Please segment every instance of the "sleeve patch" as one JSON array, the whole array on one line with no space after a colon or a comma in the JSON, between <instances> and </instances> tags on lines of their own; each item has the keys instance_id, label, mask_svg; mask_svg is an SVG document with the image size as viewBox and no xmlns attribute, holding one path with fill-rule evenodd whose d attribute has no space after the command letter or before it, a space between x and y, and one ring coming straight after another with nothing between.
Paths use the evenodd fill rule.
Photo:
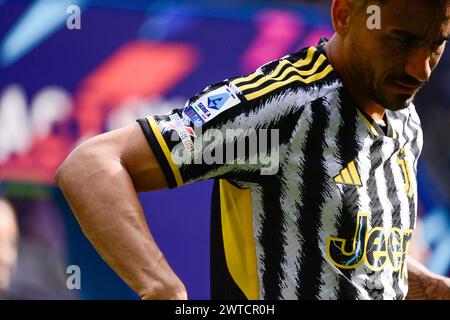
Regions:
<instances>
[{"instance_id":1,"label":"sleeve patch","mask_svg":"<svg viewBox=\"0 0 450 320\"><path fill-rule=\"evenodd\" d=\"M197 127L201 126L226 110L235 106L241 102L237 95L237 89L231 85L225 85L209 92L201 96L196 100L191 103L185 108L184 113L192 122Z\"/></svg>"},{"instance_id":2,"label":"sleeve patch","mask_svg":"<svg viewBox=\"0 0 450 320\"><path fill-rule=\"evenodd\" d=\"M170 121L160 123L159 126L162 132L169 131L176 131L182 142L188 151L194 151L194 146L191 137L196 139L196 134L192 128L188 126L185 126L182 120L178 114L174 113L169 116Z\"/></svg>"}]
</instances>

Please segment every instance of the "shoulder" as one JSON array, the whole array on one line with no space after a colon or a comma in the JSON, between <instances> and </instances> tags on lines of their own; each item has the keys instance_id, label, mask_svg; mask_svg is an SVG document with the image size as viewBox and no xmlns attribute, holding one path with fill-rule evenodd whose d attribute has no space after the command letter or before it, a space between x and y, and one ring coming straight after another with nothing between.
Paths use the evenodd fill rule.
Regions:
<instances>
[{"instance_id":1,"label":"shoulder","mask_svg":"<svg viewBox=\"0 0 450 320\"><path fill-rule=\"evenodd\" d=\"M389 114L393 116L393 120L394 128L399 134L400 138L400 143L405 146L411 149L416 159L418 158L421 152L423 145L423 134L421 125L420 118L413 103L412 103L406 108L394 112L389 110Z\"/></svg>"},{"instance_id":2,"label":"shoulder","mask_svg":"<svg viewBox=\"0 0 450 320\"><path fill-rule=\"evenodd\" d=\"M320 88L336 85L337 78L333 68L329 62L320 47L309 47L298 52L287 55L280 59L269 62L259 68L252 74L248 76L231 79L230 81L242 94L247 101L276 97L284 94L284 96L294 94L311 95L311 100L318 98L317 94Z\"/></svg>"}]
</instances>

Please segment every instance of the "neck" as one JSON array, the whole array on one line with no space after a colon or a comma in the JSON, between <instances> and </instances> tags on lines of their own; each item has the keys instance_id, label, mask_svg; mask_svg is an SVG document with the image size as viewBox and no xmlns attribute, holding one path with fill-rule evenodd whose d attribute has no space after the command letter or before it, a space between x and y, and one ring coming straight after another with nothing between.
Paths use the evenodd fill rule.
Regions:
<instances>
[{"instance_id":1,"label":"neck","mask_svg":"<svg viewBox=\"0 0 450 320\"><path fill-rule=\"evenodd\" d=\"M328 60L335 70L344 85L345 88L350 95L356 102L360 108L374 120L377 121L382 120L384 116L385 110L382 106L376 103L365 94L366 90L360 86L358 82L353 79L351 75L343 53L343 41L338 34L335 34L328 43L324 47Z\"/></svg>"}]
</instances>

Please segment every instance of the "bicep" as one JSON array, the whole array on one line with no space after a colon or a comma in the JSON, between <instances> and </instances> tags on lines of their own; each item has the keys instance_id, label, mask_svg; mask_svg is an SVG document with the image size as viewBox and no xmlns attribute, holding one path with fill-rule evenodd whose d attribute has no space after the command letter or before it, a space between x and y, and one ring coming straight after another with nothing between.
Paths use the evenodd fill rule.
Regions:
<instances>
[{"instance_id":1,"label":"bicep","mask_svg":"<svg viewBox=\"0 0 450 320\"><path fill-rule=\"evenodd\" d=\"M101 135L97 137L97 141L95 142L100 150L99 151L116 157L127 171L137 192L151 191L165 188L168 186L163 172L138 123L134 123L127 126Z\"/></svg>"}]
</instances>

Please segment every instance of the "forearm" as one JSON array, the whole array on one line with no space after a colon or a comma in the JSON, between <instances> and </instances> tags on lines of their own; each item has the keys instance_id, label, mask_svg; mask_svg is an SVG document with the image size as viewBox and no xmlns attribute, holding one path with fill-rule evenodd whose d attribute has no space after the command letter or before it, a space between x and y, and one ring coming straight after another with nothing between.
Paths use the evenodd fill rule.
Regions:
<instances>
[{"instance_id":1,"label":"forearm","mask_svg":"<svg viewBox=\"0 0 450 320\"><path fill-rule=\"evenodd\" d=\"M166 262L163 255L157 246L147 226L141 205L138 198L132 181L125 167L118 158L102 154L101 157L88 147L81 151L76 151L67 159L58 172L56 179L64 194L84 233L102 257L121 277L129 286L143 298L186 298L185 288Z\"/></svg>"},{"instance_id":2,"label":"forearm","mask_svg":"<svg viewBox=\"0 0 450 320\"><path fill-rule=\"evenodd\" d=\"M450 279L433 273L416 261L412 259L408 259L408 278L409 288L406 300L450 300Z\"/></svg>"}]
</instances>

